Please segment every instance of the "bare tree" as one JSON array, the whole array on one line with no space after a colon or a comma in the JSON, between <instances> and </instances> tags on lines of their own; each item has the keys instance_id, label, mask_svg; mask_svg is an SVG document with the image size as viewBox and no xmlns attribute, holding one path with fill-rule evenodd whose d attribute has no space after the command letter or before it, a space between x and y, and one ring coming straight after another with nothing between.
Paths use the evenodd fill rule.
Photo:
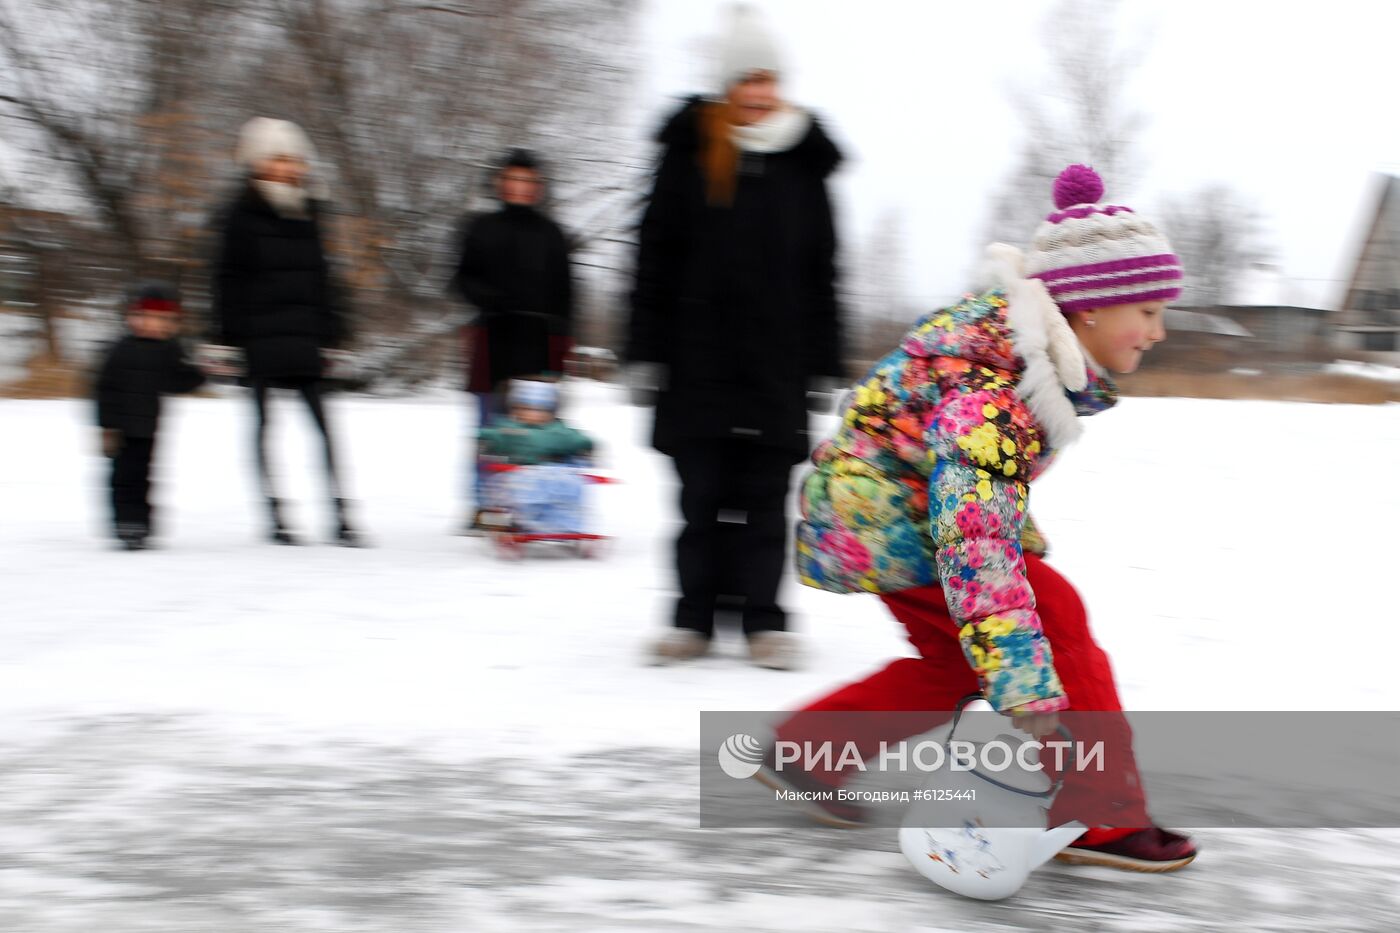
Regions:
<instances>
[{"instance_id":1,"label":"bare tree","mask_svg":"<svg viewBox=\"0 0 1400 933\"><path fill-rule=\"evenodd\" d=\"M329 229L367 335L397 341L437 333L451 306L442 294L454 230L483 187L487 168L506 146L535 145L551 162L556 207L587 262L613 265L642 167L617 139L615 112L634 66L627 37L639 0L128 0L0 0L0 66L11 79L0 87L0 113L35 156L36 170L18 181L24 201L42 206L59 189L104 225L125 252L123 271L189 270L208 252L208 221L237 181L230 157L238 126L251 115L285 116L307 126L321 150L334 204Z\"/></svg>"},{"instance_id":2,"label":"bare tree","mask_svg":"<svg viewBox=\"0 0 1400 933\"><path fill-rule=\"evenodd\" d=\"M23 303L28 305L39 324L44 354L54 361L62 360L63 350L58 336L59 296L62 290L64 265L60 260L64 238L57 215L24 209L18 206L18 198L13 188L0 184L0 205L6 205L4 224L0 229L0 247L24 259L23 272L27 287L23 289Z\"/></svg>"},{"instance_id":3,"label":"bare tree","mask_svg":"<svg viewBox=\"0 0 1400 933\"><path fill-rule=\"evenodd\" d=\"M134 272L190 260L197 212L188 209L208 187L212 163L209 134L197 116L205 99L200 70L230 6L220 0L133 0L123 3L88 0L37 0L17 6L8 0L0 0L0 66L12 79L9 92L0 95L0 110L24 127L42 155L43 178L32 186L52 198L54 184L65 184L110 229L122 251L128 270Z\"/></svg>"},{"instance_id":4,"label":"bare tree","mask_svg":"<svg viewBox=\"0 0 1400 933\"><path fill-rule=\"evenodd\" d=\"M1048 73L1033 92L1023 87L1013 90L1013 104L1023 126L1023 137L1014 166L995 198L987 229L987 239L1021 245L1052 207L1051 190L1054 177L1068 164L1079 162L1093 166L1110 186L1110 192L1127 190L1136 174L1134 142L1145 123L1145 115L1130 105L1124 94L1144 53L1143 42L1124 43L1119 14L1119 0L1059 0L1042 23L1043 48L1049 49Z\"/></svg>"},{"instance_id":5,"label":"bare tree","mask_svg":"<svg viewBox=\"0 0 1400 933\"><path fill-rule=\"evenodd\" d=\"M1182 261L1185 276L1180 304L1188 306L1217 306L1229 301L1240 278L1255 264L1271 258L1272 252L1265 240L1262 214L1256 206L1241 194L1224 184L1211 184L1187 195L1171 198L1164 204L1160 213L1162 229Z\"/></svg>"}]
</instances>

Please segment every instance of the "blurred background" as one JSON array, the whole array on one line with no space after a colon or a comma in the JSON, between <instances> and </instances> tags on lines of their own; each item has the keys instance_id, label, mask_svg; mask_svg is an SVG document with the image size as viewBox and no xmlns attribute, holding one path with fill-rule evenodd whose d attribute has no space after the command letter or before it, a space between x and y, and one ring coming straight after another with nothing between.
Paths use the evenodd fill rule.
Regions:
<instances>
[{"instance_id":1,"label":"blurred background","mask_svg":"<svg viewBox=\"0 0 1400 933\"><path fill-rule=\"evenodd\" d=\"M0 642L0 930L18 933L180 933L534 930L1221 930L1394 930L1400 853L1395 829L1235 831L1227 804L1200 834L1200 863L1170 878L1048 866L1010 903L981 903L941 895L910 870L889 833L813 831L796 811L782 830L705 831L698 828L698 710L784 710L908 649L880 603L784 584L810 653L799 671L758 670L726 634L713 656L670 669L643 666L643 647L671 611L676 499L672 463L649 446L651 417L614 379L626 317L633 248L660 123L684 95L715 92L713 0L0 0ZM1394 119L1396 8L1363 0L1268 5L1202 0L1003 0L997 3L761 0L785 56L784 93L816 111L848 157L834 182L851 371L884 354L917 316L970 288L986 241L1026 242L1067 162L1095 164L1113 202L1131 204L1163 227L1187 266L1186 293L1167 321L1171 335L1123 385L1130 397L1037 485L1035 511L1062 568L1083 590L1132 710L1396 709L1393 529L1400 491L1383 468L1400 450L1395 406L1271 402L1400 402L1400 120ZM257 115L295 120L314 141L332 254L355 316L348 396L335 400L350 488L373 550L264 544L247 442L254 413L236 388L170 401L160 452L159 521L172 544L135 559L102 539L107 462L96 455L89 377L101 348L120 333L126 289L152 275L180 285L191 340L209 338L209 271L221 210L243 182L232 157L240 126ZM564 412L600 444L600 463L622 481L594 489L605 560L494 560L482 542L453 536L473 417L461 395L463 304L447 292L464 223L493 207L491 169L513 147L537 150L548 181L547 208L571 237L580 326ZM320 457L297 415L273 429L298 527L315 528Z\"/></svg>"},{"instance_id":2,"label":"blurred background","mask_svg":"<svg viewBox=\"0 0 1400 933\"><path fill-rule=\"evenodd\" d=\"M201 336L214 217L239 182L231 155L239 126L254 114L292 119L309 129L330 200L332 245L356 315L356 384L383 393L456 380L460 306L445 293L457 232L472 213L490 207L489 167L506 147L529 146L541 152L550 181L549 208L573 239L585 357L606 362L623 322L633 235L652 162L651 136L678 96L713 90L709 42L719 5L648 0L249 0L1 0L0 5L0 386L0 394L35 397L79 393L95 347L119 330L118 297L136 276L158 275L181 285ZM1246 5L1082 0L981 5L769 0L763 6L784 45L786 93L821 113L850 157L836 185L853 366L874 358L920 313L968 289L982 244L994 238L1021 244L1049 205L1049 182L1068 161L1091 162L1108 182L1107 199L1135 205L1162 224L1188 266L1188 289L1169 324L1177 333L1125 387L1139 394L1381 401L1395 398L1400 325L1400 127L1390 114L1392 11L1350 0L1259 15Z\"/></svg>"}]
</instances>

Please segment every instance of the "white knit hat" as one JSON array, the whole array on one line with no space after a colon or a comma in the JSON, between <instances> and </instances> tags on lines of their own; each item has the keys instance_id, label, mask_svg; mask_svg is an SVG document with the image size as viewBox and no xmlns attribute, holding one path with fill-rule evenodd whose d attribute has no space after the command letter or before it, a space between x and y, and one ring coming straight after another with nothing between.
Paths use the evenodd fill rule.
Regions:
<instances>
[{"instance_id":1,"label":"white knit hat","mask_svg":"<svg viewBox=\"0 0 1400 933\"><path fill-rule=\"evenodd\" d=\"M278 156L293 156L309 162L315 159L315 149L304 131L296 124L289 121L263 117L257 117L248 121L241 129L235 155L236 162L244 169L250 171L262 160Z\"/></svg>"},{"instance_id":2,"label":"white knit hat","mask_svg":"<svg viewBox=\"0 0 1400 933\"><path fill-rule=\"evenodd\" d=\"M1063 314L1121 304L1157 300L1174 301L1181 293L1182 265L1167 239L1154 225L1126 206L1102 203L1104 188L1099 175L1086 165L1071 165L1059 175L1052 188L1057 211L1049 215L1036 231L1024 261L1026 277L1041 279Z\"/></svg>"},{"instance_id":3,"label":"white knit hat","mask_svg":"<svg viewBox=\"0 0 1400 933\"><path fill-rule=\"evenodd\" d=\"M719 38L718 89L722 94L751 74L759 71L780 74L782 62L776 42L760 12L748 4L736 3L725 11L725 23Z\"/></svg>"}]
</instances>

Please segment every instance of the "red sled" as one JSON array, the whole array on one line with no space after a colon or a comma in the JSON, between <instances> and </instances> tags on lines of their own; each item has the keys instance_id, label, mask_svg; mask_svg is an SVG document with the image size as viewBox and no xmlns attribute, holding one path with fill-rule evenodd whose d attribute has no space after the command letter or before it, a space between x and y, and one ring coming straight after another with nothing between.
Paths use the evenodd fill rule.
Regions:
<instances>
[{"instance_id":1,"label":"red sled","mask_svg":"<svg viewBox=\"0 0 1400 933\"><path fill-rule=\"evenodd\" d=\"M593 484L615 484L621 482L617 478L602 474L579 470L577 475ZM487 462L480 465L480 469L486 472L495 473L511 472L522 468L517 464Z\"/></svg>"},{"instance_id":2,"label":"red sled","mask_svg":"<svg viewBox=\"0 0 1400 933\"><path fill-rule=\"evenodd\" d=\"M492 533L491 537L498 556L503 559L516 560L523 558L525 545L540 542L553 542L572 543L577 556L587 559L594 559L601 556L602 543L609 540L608 536L583 533L537 533L504 531Z\"/></svg>"}]
</instances>

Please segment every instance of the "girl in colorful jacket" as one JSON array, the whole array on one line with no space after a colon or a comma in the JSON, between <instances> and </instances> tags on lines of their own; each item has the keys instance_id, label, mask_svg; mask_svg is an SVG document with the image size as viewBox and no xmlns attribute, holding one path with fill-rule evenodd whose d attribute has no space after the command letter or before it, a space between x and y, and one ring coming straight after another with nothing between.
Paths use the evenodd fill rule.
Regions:
<instances>
[{"instance_id":1,"label":"girl in colorful jacket","mask_svg":"<svg viewBox=\"0 0 1400 933\"><path fill-rule=\"evenodd\" d=\"M1027 252L997 243L988 250L996 286L926 316L855 386L836 434L817 448L802 488L796 562L803 584L839 593L876 592L905 627L920 657L899 659L872 676L819 699L778 729L780 739L809 738L815 719L802 713L846 711L952 710L965 695L978 693L1033 734L1054 729L1058 711L1122 711L1108 660L1089 631L1083 603L1068 582L1048 566L1027 510L1030 485L1082 431L1080 419L1114 405L1116 391L1108 372L1131 373L1149 348L1164 338L1163 311L1180 294L1181 264L1158 229L1127 207L1102 203L1103 183L1088 166L1069 166L1053 184L1057 209L1039 227ZM1190 839L1151 826L1123 723L1109 763L1117 778L1112 828L1091 829L1060 857L1157 872L1183 867L1196 853ZM860 813L821 812L827 822L853 822ZM828 786L842 781L842 773L804 775Z\"/></svg>"}]
</instances>

